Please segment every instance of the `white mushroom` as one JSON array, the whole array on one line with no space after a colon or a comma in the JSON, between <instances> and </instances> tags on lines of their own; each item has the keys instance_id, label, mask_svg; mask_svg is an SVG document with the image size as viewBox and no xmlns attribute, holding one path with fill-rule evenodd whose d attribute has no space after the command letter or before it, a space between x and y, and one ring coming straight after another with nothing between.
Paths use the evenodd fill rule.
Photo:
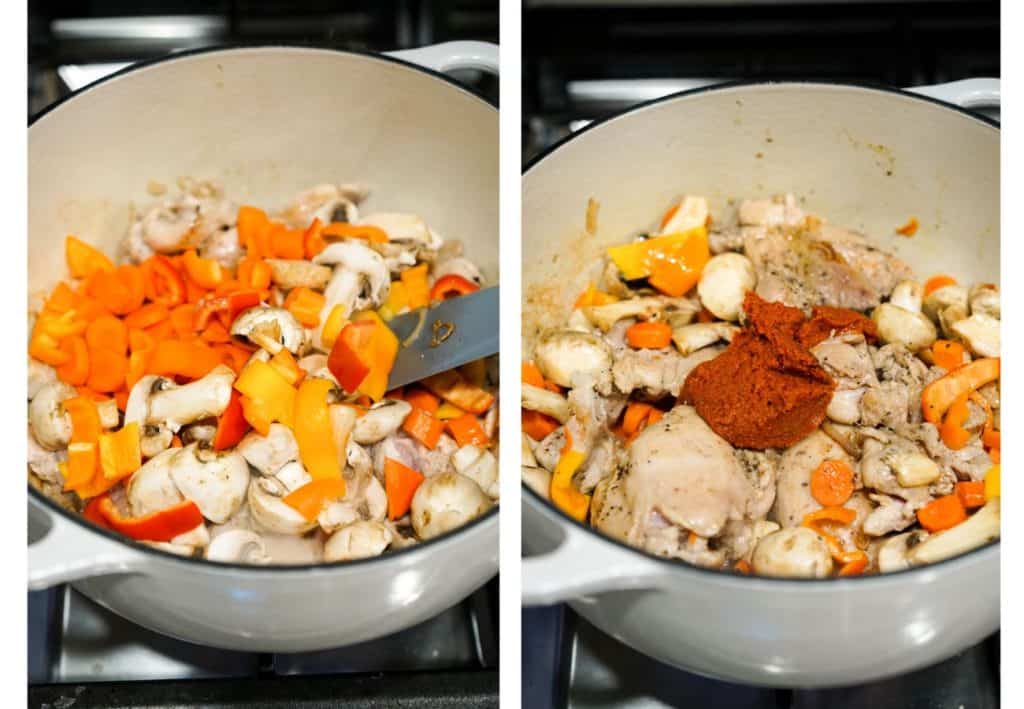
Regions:
<instances>
[{"instance_id":1,"label":"white mushroom","mask_svg":"<svg viewBox=\"0 0 1024 709\"><path fill-rule=\"evenodd\" d=\"M903 570L910 567L909 551L929 537L925 530L915 530L887 538L878 546L877 559L878 572L887 573Z\"/></svg>"},{"instance_id":2,"label":"white mushroom","mask_svg":"<svg viewBox=\"0 0 1024 709\"><path fill-rule=\"evenodd\" d=\"M350 499L359 501L361 511L368 520L383 521L387 515L388 498L385 490L379 479L374 475L370 474L362 477L362 481L357 494Z\"/></svg>"},{"instance_id":3,"label":"white mushroom","mask_svg":"<svg viewBox=\"0 0 1024 709\"><path fill-rule=\"evenodd\" d=\"M432 250L437 250L441 245L441 240L429 228L422 218L414 214L396 213L375 213L361 219L360 224L374 226L383 230L391 242L408 242L419 245Z\"/></svg>"},{"instance_id":4,"label":"white mushroom","mask_svg":"<svg viewBox=\"0 0 1024 709\"><path fill-rule=\"evenodd\" d=\"M284 209L283 215L294 228L306 228L314 218L318 218L324 225L334 222L356 222L359 218L357 205L366 198L368 192L365 187L358 185L348 185L320 184L298 194Z\"/></svg>"},{"instance_id":5,"label":"white mushroom","mask_svg":"<svg viewBox=\"0 0 1024 709\"><path fill-rule=\"evenodd\" d=\"M268 435L263 436L254 431L248 433L236 446L236 451L243 456L247 462L265 476L273 475L287 463L298 459L299 455L298 444L292 431L289 427L279 423L273 423L269 425Z\"/></svg>"},{"instance_id":6,"label":"white mushroom","mask_svg":"<svg viewBox=\"0 0 1024 709\"><path fill-rule=\"evenodd\" d=\"M908 555L911 565L929 564L967 552L999 538L1000 534L1000 498L994 498L966 520L947 530L933 535L909 551Z\"/></svg>"},{"instance_id":7,"label":"white mushroom","mask_svg":"<svg viewBox=\"0 0 1024 709\"><path fill-rule=\"evenodd\" d=\"M307 260L264 259L271 269L273 282L279 287L288 290L298 287L305 287L317 290L324 290L333 272L329 267L313 263Z\"/></svg>"},{"instance_id":8,"label":"white mushroom","mask_svg":"<svg viewBox=\"0 0 1024 709\"><path fill-rule=\"evenodd\" d=\"M921 284L915 281L906 280L899 283L895 286L891 294L889 302L893 305L915 313L922 311L923 295L923 288Z\"/></svg>"},{"instance_id":9,"label":"white mushroom","mask_svg":"<svg viewBox=\"0 0 1024 709\"><path fill-rule=\"evenodd\" d=\"M779 577L824 578L831 573L833 565L829 548L824 539L813 531L805 527L793 527L780 530L767 535L759 541L752 555L751 562L754 572L760 575Z\"/></svg>"},{"instance_id":10,"label":"white mushroom","mask_svg":"<svg viewBox=\"0 0 1024 709\"><path fill-rule=\"evenodd\" d=\"M392 541L392 534L388 526L380 522L372 521L359 521L342 528L328 538L324 545L324 561L330 562L348 561L376 556L384 552Z\"/></svg>"},{"instance_id":11,"label":"white mushroom","mask_svg":"<svg viewBox=\"0 0 1024 709\"><path fill-rule=\"evenodd\" d=\"M465 257L457 256L436 264L433 270L433 277L435 281L439 280L447 275L456 275L461 277L472 283L479 285L483 285L483 277L478 267L471 261Z\"/></svg>"},{"instance_id":12,"label":"white mushroom","mask_svg":"<svg viewBox=\"0 0 1024 709\"><path fill-rule=\"evenodd\" d=\"M182 495L170 474L171 464L180 449L163 450L144 463L128 480L126 488L126 495L133 516L141 516L162 510L182 502Z\"/></svg>"},{"instance_id":13,"label":"white mushroom","mask_svg":"<svg viewBox=\"0 0 1024 709\"><path fill-rule=\"evenodd\" d=\"M676 328L672 331L672 339L680 353L685 356L723 340L729 343L739 330L738 326L723 322L714 322L710 323L695 323Z\"/></svg>"},{"instance_id":14,"label":"white mushroom","mask_svg":"<svg viewBox=\"0 0 1024 709\"><path fill-rule=\"evenodd\" d=\"M37 441L29 428L27 439L27 463L30 470L40 478L48 482L63 484L59 466L68 457L65 450L54 451L43 448Z\"/></svg>"},{"instance_id":15,"label":"white mushroom","mask_svg":"<svg viewBox=\"0 0 1024 709\"><path fill-rule=\"evenodd\" d=\"M957 338L965 343L973 354L982 357L998 357L1000 353L1000 321L989 315L979 312L971 315L952 324L951 329Z\"/></svg>"},{"instance_id":16,"label":"white mushroom","mask_svg":"<svg viewBox=\"0 0 1024 709\"><path fill-rule=\"evenodd\" d=\"M978 284L971 287L968 296L968 302L971 315L977 314L986 315L996 319L1001 319L1001 314L1000 293L997 287L991 284Z\"/></svg>"},{"instance_id":17,"label":"white mushroom","mask_svg":"<svg viewBox=\"0 0 1024 709\"><path fill-rule=\"evenodd\" d=\"M569 419L571 414L568 401L564 396L549 390L524 383L521 386L521 404L522 408L542 413L554 418L564 425Z\"/></svg>"},{"instance_id":18,"label":"white mushroom","mask_svg":"<svg viewBox=\"0 0 1024 709\"><path fill-rule=\"evenodd\" d=\"M349 501L339 500L328 504L320 513L317 518L317 522L323 531L330 534L345 526L361 520L361 516L355 503Z\"/></svg>"},{"instance_id":19,"label":"white mushroom","mask_svg":"<svg viewBox=\"0 0 1024 709\"><path fill-rule=\"evenodd\" d=\"M249 484L247 496L250 514L255 524L260 528L270 532L288 535L300 535L314 528L317 524L316 520L308 521L295 509L283 502L282 498L285 493L284 486L273 478L253 478Z\"/></svg>"},{"instance_id":20,"label":"white mushroom","mask_svg":"<svg viewBox=\"0 0 1024 709\"><path fill-rule=\"evenodd\" d=\"M500 496L498 461L494 454L485 448L469 445L465 445L458 449L451 458L452 464L456 472L474 481L491 499L496 499Z\"/></svg>"},{"instance_id":21,"label":"white mushroom","mask_svg":"<svg viewBox=\"0 0 1024 709\"><path fill-rule=\"evenodd\" d=\"M281 467L274 476L284 487L288 493L292 492L304 486L313 480L312 476L308 473L301 463L297 461L291 461Z\"/></svg>"},{"instance_id":22,"label":"white mushroom","mask_svg":"<svg viewBox=\"0 0 1024 709\"><path fill-rule=\"evenodd\" d=\"M137 423L139 427L141 452L143 456L152 458L170 446L173 438L173 433L170 428L159 422L149 422L151 397L154 393L175 385L172 380L152 375L146 375L139 379L131 389L125 410L124 423Z\"/></svg>"},{"instance_id":23,"label":"white mushroom","mask_svg":"<svg viewBox=\"0 0 1024 709\"><path fill-rule=\"evenodd\" d=\"M900 485L907 488L918 487L931 484L940 478L942 473L940 467L931 457L919 452L898 452L893 455L890 464Z\"/></svg>"},{"instance_id":24,"label":"white mushroom","mask_svg":"<svg viewBox=\"0 0 1024 709\"><path fill-rule=\"evenodd\" d=\"M182 494L196 504L204 517L217 524L225 523L242 505L250 478L249 469L244 458L237 452L220 452L199 448L197 444L192 444L178 450L176 454L169 462L171 478Z\"/></svg>"},{"instance_id":25,"label":"white mushroom","mask_svg":"<svg viewBox=\"0 0 1024 709\"><path fill-rule=\"evenodd\" d=\"M374 468L374 460L370 453L364 448L350 439L345 449L346 453L346 463L359 475L372 475Z\"/></svg>"},{"instance_id":26,"label":"white mushroom","mask_svg":"<svg viewBox=\"0 0 1024 709\"><path fill-rule=\"evenodd\" d=\"M28 400L31 401L44 386L57 381L58 377L54 368L31 357L28 357L28 372L27 395Z\"/></svg>"},{"instance_id":27,"label":"white mushroom","mask_svg":"<svg viewBox=\"0 0 1024 709\"><path fill-rule=\"evenodd\" d=\"M29 405L28 416L33 435L38 443L47 450L58 450L66 447L71 437L72 429L70 416L63 410L63 401L77 395L76 389L61 381L54 381L41 387Z\"/></svg>"},{"instance_id":28,"label":"white mushroom","mask_svg":"<svg viewBox=\"0 0 1024 709\"><path fill-rule=\"evenodd\" d=\"M537 466L527 465L523 465L521 469L521 475L522 481L536 493L544 499L549 499L552 474L545 469Z\"/></svg>"},{"instance_id":29,"label":"white mushroom","mask_svg":"<svg viewBox=\"0 0 1024 709\"><path fill-rule=\"evenodd\" d=\"M595 335L575 331L555 330L546 332L540 336L534 350L534 359L537 366L546 378L563 387L572 387L574 375L583 374L592 377L598 391L606 393L610 390L612 358L611 349L603 339Z\"/></svg>"},{"instance_id":30,"label":"white mushroom","mask_svg":"<svg viewBox=\"0 0 1024 709\"><path fill-rule=\"evenodd\" d=\"M219 365L203 377L188 384L179 386L169 382L149 396L149 410L146 422L164 425L176 432L185 424L202 419L219 416L228 406L235 377L234 371L225 365Z\"/></svg>"},{"instance_id":31,"label":"white mushroom","mask_svg":"<svg viewBox=\"0 0 1024 709\"><path fill-rule=\"evenodd\" d=\"M604 305L586 306L581 309L590 322L604 332L608 332L618 321L629 318L636 318L648 320L663 312L670 303L669 299L653 296L626 299Z\"/></svg>"},{"instance_id":32,"label":"white mushroom","mask_svg":"<svg viewBox=\"0 0 1024 709\"><path fill-rule=\"evenodd\" d=\"M685 196L670 218L660 230L660 234L682 233L707 224L709 213L707 199L700 196Z\"/></svg>"},{"instance_id":33,"label":"white mushroom","mask_svg":"<svg viewBox=\"0 0 1024 709\"><path fill-rule=\"evenodd\" d=\"M954 327L956 324L968 317L968 311L966 305L955 304L947 307L938 313L938 320L941 331L945 337L952 339L957 337Z\"/></svg>"},{"instance_id":34,"label":"white mushroom","mask_svg":"<svg viewBox=\"0 0 1024 709\"><path fill-rule=\"evenodd\" d=\"M521 446L522 466L536 466L537 464L536 458L533 452L532 442L528 435L524 432L521 432Z\"/></svg>"},{"instance_id":35,"label":"white mushroom","mask_svg":"<svg viewBox=\"0 0 1024 709\"><path fill-rule=\"evenodd\" d=\"M703 268L697 287L699 298L704 307L719 319L729 321L735 321L739 319L745 294L756 286L757 278L753 263L744 255L734 252L727 252L712 257Z\"/></svg>"},{"instance_id":36,"label":"white mushroom","mask_svg":"<svg viewBox=\"0 0 1024 709\"><path fill-rule=\"evenodd\" d=\"M214 537L206 550L206 558L211 561L231 563L266 564L270 562L264 542L261 536L252 531L243 529L233 529L222 532Z\"/></svg>"},{"instance_id":37,"label":"white mushroom","mask_svg":"<svg viewBox=\"0 0 1024 709\"><path fill-rule=\"evenodd\" d=\"M874 309L871 316L877 327L879 337L883 343L900 343L915 352L931 345L937 339L937 330L931 321L921 313L913 312L889 303L883 303Z\"/></svg>"},{"instance_id":38,"label":"white mushroom","mask_svg":"<svg viewBox=\"0 0 1024 709\"><path fill-rule=\"evenodd\" d=\"M185 445L192 443L198 443L211 444L216 435L217 426L209 424L195 424L184 427L180 432L180 438Z\"/></svg>"},{"instance_id":39,"label":"white mushroom","mask_svg":"<svg viewBox=\"0 0 1024 709\"><path fill-rule=\"evenodd\" d=\"M207 547L210 543L211 538L205 522L202 522L193 529L177 535L170 540L170 544L187 546L194 549Z\"/></svg>"},{"instance_id":40,"label":"white mushroom","mask_svg":"<svg viewBox=\"0 0 1024 709\"><path fill-rule=\"evenodd\" d=\"M329 406L329 415L334 443L337 451L350 451L351 446L357 445L352 441L352 433L357 421L356 410L350 406L338 404ZM346 455L351 455L347 452Z\"/></svg>"},{"instance_id":41,"label":"white mushroom","mask_svg":"<svg viewBox=\"0 0 1024 709\"><path fill-rule=\"evenodd\" d=\"M386 399L374 405L362 416L357 419L351 433L353 441L362 445L370 445L378 442L397 431L413 408L409 403L401 400L392 400Z\"/></svg>"},{"instance_id":42,"label":"white mushroom","mask_svg":"<svg viewBox=\"0 0 1024 709\"><path fill-rule=\"evenodd\" d=\"M953 284L941 287L936 289L922 299L922 310L934 323L939 324L939 314L948 307L955 306L962 308L966 318L968 305L968 290L962 286Z\"/></svg>"},{"instance_id":43,"label":"white mushroom","mask_svg":"<svg viewBox=\"0 0 1024 709\"><path fill-rule=\"evenodd\" d=\"M378 307L387 299L390 291L390 276L389 271L382 257L372 249L359 242L344 241L330 244L313 259L315 263L334 267L334 272L325 290L325 318L334 304L345 304L348 308L348 312Z\"/></svg>"},{"instance_id":44,"label":"white mushroom","mask_svg":"<svg viewBox=\"0 0 1024 709\"><path fill-rule=\"evenodd\" d=\"M489 510L492 504L482 489L472 480L456 473L449 472L437 475L427 479L418 487L413 497L411 507L411 520L418 537L423 540L433 538L464 525Z\"/></svg>"},{"instance_id":45,"label":"white mushroom","mask_svg":"<svg viewBox=\"0 0 1024 709\"><path fill-rule=\"evenodd\" d=\"M262 348L271 354L276 354L285 348L294 355L300 354L306 339L305 330L292 313L285 309L266 306L258 306L246 310L233 322L230 332L233 336L242 338Z\"/></svg>"}]
</instances>

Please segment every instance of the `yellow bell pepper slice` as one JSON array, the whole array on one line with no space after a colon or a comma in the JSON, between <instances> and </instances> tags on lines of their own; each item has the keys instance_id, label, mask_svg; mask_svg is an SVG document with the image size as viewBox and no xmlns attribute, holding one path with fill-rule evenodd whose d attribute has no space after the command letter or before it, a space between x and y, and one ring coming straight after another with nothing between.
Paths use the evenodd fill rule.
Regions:
<instances>
[{"instance_id":1,"label":"yellow bell pepper slice","mask_svg":"<svg viewBox=\"0 0 1024 709\"><path fill-rule=\"evenodd\" d=\"M308 378L300 384L295 400L295 435L303 465L314 480L342 480L342 473L338 450L335 444L327 398L334 385L330 380L317 378Z\"/></svg>"},{"instance_id":2,"label":"yellow bell pepper slice","mask_svg":"<svg viewBox=\"0 0 1024 709\"><path fill-rule=\"evenodd\" d=\"M611 294L598 290L591 282L585 291L579 296L574 304L574 309L591 306L597 306L610 304L618 302L619 298Z\"/></svg>"},{"instance_id":3,"label":"yellow bell pepper slice","mask_svg":"<svg viewBox=\"0 0 1024 709\"><path fill-rule=\"evenodd\" d=\"M429 305L430 301L430 291L428 279L428 264L424 263L404 271L400 275L401 281L405 286L407 305L412 310Z\"/></svg>"},{"instance_id":4,"label":"yellow bell pepper slice","mask_svg":"<svg viewBox=\"0 0 1024 709\"><path fill-rule=\"evenodd\" d=\"M442 420L450 420L459 418L466 413L464 410L448 402L442 402L434 414L435 418Z\"/></svg>"},{"instance_id":5,"label":"yellow bell pepper slice","mask_svg":"<svg viewBox=\"0 0 1024 709\"><path fill-rule=\"evenodd\" d=\"M99 453L100 463L104 478L109 481L116 481L124 478L138 470L142 465L139 427L136 422L132 422L115 432L102 434L99 438Z\"/></svg>"},{"instance_id":6,"label":"yellow bell pepper slice","mask_svg":"<svg viewBox=\"0 0 1024 709\"><path fill-rule=\"evenodd\" d=\"M985 497L986 501L1001 497L1001 467L999 463L991 467L984 478L985 488Z\"/></svg>"},{"instance_id":7,"label":"yellow bell pepper slice","mask_svg":"<svg viewBox=\"0 0 1024 709\"><path fill-rule=\"evenodd\" d=\"M257 360L249 363L242 371L235 383L235 388L249 400L249 409L259 411L260 422L270 422L277 421L294 429L294 418L296 390L274 367L265 362ZM259 431L258 427L246 414L246 419ZM243 404L243 415L247 409Z\"/></svg>"},{"instance_id":8,"label":"yellow bell pepper slice","mask_svg":"<svg viewBox=\"0 0 1024 709\"><path fill-rule=\"evenodd\" d=\"M560 510L581 522L585 521L589 508L591 497L582 493L572 485L572 476L582 464L586 458L586 454L582 452L571 449L563 452L556 466L553 474L549 492L552 501Z\"/></svg>"},{"instance_id":9,"label":"yellow bell pepper slice","mask_svg":"<svg viewBox=\"0 0 1024 709\"><path fill-rule=\"evenodd\" d=\"M382 306L378 309L378 313L385 321L389 321L403 310L408 307L408 297L407 288L404 282L400 281L392 281L388 298Z\"/></svg>"},{"instance_id":10,"label":"yellow bell pepper slice","mask_svg":"<svg viewBox=\"0 0 1024 709\"><path fill-rule=\"evenodd\" d=\"M687 271L697 271L697 276L710 256L707 245L707 232L705 227L699 227L686 232L670 234L618 246L609 247L606 252L622 273L625 279L632 280L651 276L653 267L660 262L677 263Z\"/></svg>"},{"instance_id":11,"label":"yellow bell pepper slice","mask_svg":"<svg viewBox=\"0 0 1024 709\"><path fill-rule=\"evenodd\" d=\"M348 317L348 307L342 304L334 305L323 326L321 334L321 339L328 351L332 348L339 334L349 322Z\"/></svg>"}]
</instances>

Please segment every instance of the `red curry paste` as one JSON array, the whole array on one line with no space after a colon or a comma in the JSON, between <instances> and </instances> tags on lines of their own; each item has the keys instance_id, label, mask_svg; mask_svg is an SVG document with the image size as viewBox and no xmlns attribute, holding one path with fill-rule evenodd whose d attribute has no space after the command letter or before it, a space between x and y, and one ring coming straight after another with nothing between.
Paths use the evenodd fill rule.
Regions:
<instances>
[{"instance_id":1,"label":"red curry paste","mask_svg":"<svg viewBox=\"0 0 1024 709\"><path fill-rule=\"evenodd\" d=\"M816 307L812 318L808 321L801 310L762 299L750 292L743 302L748 324L721 355L696 367L686 379L681 398L692 405L713 430L736 447L760 449L789 447L816 430L823 420L836 385L808 349L833 333L859 330L869 337L875 337L874 323L850 309Z\"/></svg>"}]
</instances>

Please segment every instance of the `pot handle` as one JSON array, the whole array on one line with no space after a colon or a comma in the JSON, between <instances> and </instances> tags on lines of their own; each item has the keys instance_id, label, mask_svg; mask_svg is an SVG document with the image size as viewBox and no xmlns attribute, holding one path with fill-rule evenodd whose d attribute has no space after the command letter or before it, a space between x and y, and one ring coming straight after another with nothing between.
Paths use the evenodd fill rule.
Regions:
<instances>
[{"instance_id":1,"label":"pot handle","mask_svg":"<svg viewBox=\"0 0 1024 709\"><path fill-rule=\"evenodd\" d=\"M522 602L523 606L546 605L575 599L588 594L615 591L660 588L667 580L667 575L657 562L638 553L615 547L612 543L590 537L587 533L567 524L561 524L564 539L557 548L542 555L522 558Z\"/></svg>"},{"instance_id":2,"label":"pot handle","mask_svg":"<svg viewBox=\"0 0 1024 709\"><path fill-rule=\"evenodd\" d=\"M29 515L49 527L44 536L29 545L28 590L40 590L59 584L95 576L134 571L142 568L146 563L145 556L127 545L111 541L67 519L62 515L47 511L43 505L30 497Z\"/></svg>"},{"instance_id":3,"label":"pot handle","mask_svg":"<svg viewBox=\"0 0 1024 709\"><path fill-rule=\"evenodd\" d=\"M477 41L453 41L419 48L385 53L385 55L413 63L443 73L461 69L479 69L495 75L499 75L499 47L492 43Z\"/></svg>"},{"instance_id":4,"label":"pot handle","mask_svg":"<svg viewBox=\"0 0 1024 709\"><path fill-rule=\"evenodd\" d=\"M933 98L965 108L1000 107L1000 80L991 78L968 79L934 85L908 88L908 91Z\"/></svg>"}]
</instances>

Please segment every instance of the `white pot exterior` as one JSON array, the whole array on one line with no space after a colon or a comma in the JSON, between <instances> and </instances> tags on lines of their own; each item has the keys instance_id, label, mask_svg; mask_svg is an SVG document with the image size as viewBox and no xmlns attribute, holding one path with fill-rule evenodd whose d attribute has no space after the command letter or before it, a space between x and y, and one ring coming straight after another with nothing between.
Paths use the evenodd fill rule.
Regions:
<instances>
[{"instance_id":1,"label":"white pot exterior","mask_svg":"<svg viewBox=\"0 0 1024 709\"><path fill-rule=\"evenodd\" d=\"M365 209L416 212L446 238L463 240L467 252L493 283L498 277L498 115L495 107L439 77L381 57L311 49L265 47L194 53L131 70L74 96L36 121L29 130L29 290L49 289L64 273L63 242L68 232L112 250L127 228L131 202L147 204L146 184L153 179L172 187L179 176L218 179L233 199L263 205L281 205L298 191L322 182L360 182L373 189ZM368 561L291 569L230 566L178 558L106 535L40 501L38 493L30 491L30 513L51 530L48 536L30 547L30 587L39 588L68 580L92 599L138 624L185 640L238 650L295 652L341 646L389 634L433 616L464 598L498 571L498 521L496 512L444 538ZM492 66L493 51L480 44L455 46L477 66ZM444 68L465 62L428 52L429 65Z\"/></svg>"},{"instance_id":2,"label":"white pot exterior","mask_svg":"<svg viewBox=\"0 0 1024 709\"><path fill-rule=\"evenodd\" d=\"M577 293L598 275L595 265L603 248L648 225L681 194L706 194L716 212L729 199L790 191L806 198L806 208L836 223L861 229L904 257L923 276L949 271L964 281L999 281L999 134L997 128L953 109L897 92L827 84L782 83L725 87L689 94L645 106L587 130L533 164L523 176L524 340L527 345L541 328L558 324ZM603 538L564 517L529 491L524 492L524 549L548 554L524 562L524 603L567 601L594 625L648 655L685 669L745 683L786 687L821 687L863 682L935 663L984 638L999 626L999 544L939 564L889 576L809 582L738 577L659 560ZM597 235L589 238L582 229L588 197L600 202ZM893 233L913 215L921 221L920 232L909 240Z\"/></svg>"}]
</instances>

